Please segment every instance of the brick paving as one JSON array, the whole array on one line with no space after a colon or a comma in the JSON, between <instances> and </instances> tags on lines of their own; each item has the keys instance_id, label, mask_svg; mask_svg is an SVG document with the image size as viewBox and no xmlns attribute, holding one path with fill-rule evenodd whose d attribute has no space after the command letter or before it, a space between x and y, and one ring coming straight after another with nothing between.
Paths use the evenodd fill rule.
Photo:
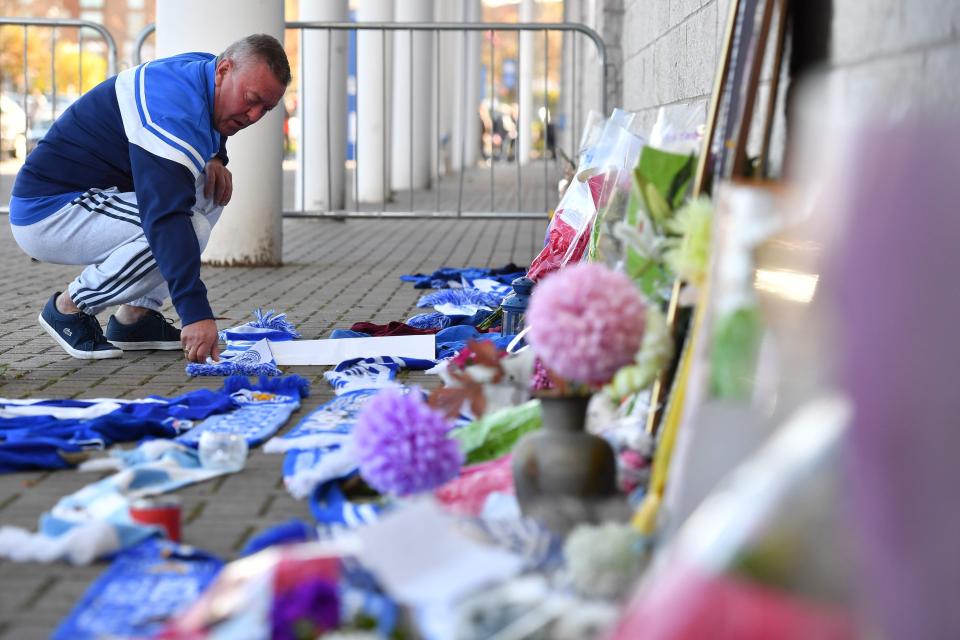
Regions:
<instances>
[{"instance_id":1,"label":"brick paving","mask_svg":"<svg viewBox=\"0 0 960 640\"><path fill-rule=\"evenodd\" d=\"M420 292L399 280L400 274L431 271L442 266L498 266L510 262L527 265L543 242L544 220L362 219L346 220L288 219L284 221L284 266L273 268L203 268L203 277L221 328L248 320L256 306L286 311L307 339L327 337L333 328L345 328L358 321L386 322L411 316ZM0 297L7 311L0 333L0 363L10 366L0 380L0 398L64 398L172 396L194 389L218 387L220 379L189 379L184 372L184 362L179 352L134 352L116 360L82 361L67 357L37 325L36 318L48 296L66 285L79 268L33 262L17 249L5 220L0 225ZM295 516L310 520L307 504L290 498L282 486L280 471L282 457L253 451L243 471L178 491L183 500L183 540L232 560L252 534ZM47 637L106 564L83 567L0 562L0 638L23 639ZM38 517L61 497L108 474L42 471L0 475L0 524L35 528ZM313 392L285 428L333 396L322 377L323 367L287 367L285 373L296 373L311 379ZM495 185L495 191L505 204L516 197L516 185L505 170L505 183ZM409 381L430 386L433 382L424 374L410 374ZM467 194L478 202L482 196L473 190ZM531 183L522 186L527 199L527 188L543 188ZM99 317L105 327L108 312Z\"/></svg>"}]
</instances>

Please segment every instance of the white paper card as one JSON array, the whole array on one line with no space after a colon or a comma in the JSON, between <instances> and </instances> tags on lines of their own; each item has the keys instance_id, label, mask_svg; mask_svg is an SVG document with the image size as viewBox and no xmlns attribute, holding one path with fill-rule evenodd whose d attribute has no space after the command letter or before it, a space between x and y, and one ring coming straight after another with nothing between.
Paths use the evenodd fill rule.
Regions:
<instances>
[{"instance_id":1,"label":"white paper card","mask_svg":"<svg viewBox=\"0 0 960 640\"><path fill-rule=\"evenodd\" d=\"M336 365L344 361L359 358L387 356L426 359L431 360L435 359L435 335L416 335L412 336L400 336L311 340L295 340L269 343L277 365Z\"/></svg>"},{"instance_id":2,"label":"white paper card","mask_svg":"<svg viewBox=\"0 0 960 640\"><path fill-rule=\"evenodd\" d=\"M524 559L503 549L475 541L459 530L454 519L443 511L431 497L405 503L379 520L358 530L356 534L364 547L358 556L367 567L375 573L388 592L399 601L414 606L451 602L488 584L501 582L520 572Z\"/></svg>"}]
</instances>

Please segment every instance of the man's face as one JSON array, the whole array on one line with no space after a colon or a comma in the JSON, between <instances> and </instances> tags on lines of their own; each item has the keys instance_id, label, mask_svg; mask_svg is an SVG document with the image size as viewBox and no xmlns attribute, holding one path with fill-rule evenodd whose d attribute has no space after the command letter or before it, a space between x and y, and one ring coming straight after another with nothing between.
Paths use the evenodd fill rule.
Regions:
<instances>
[{"instance_id":1,"label":"man's face","mask_svg":"<svg viewBox=\"0 0 960 640\"><path fill-rule=\"evenodd\" d=\"M275 77L266 64L260 61L249 61L238 66L233 60L225 59L219 61L215 73L215 89L213 123L216 129L224 136L231 136L246 127L256 122L277 105L285 90L284 85Z\"/></svg>"}]
</instances>

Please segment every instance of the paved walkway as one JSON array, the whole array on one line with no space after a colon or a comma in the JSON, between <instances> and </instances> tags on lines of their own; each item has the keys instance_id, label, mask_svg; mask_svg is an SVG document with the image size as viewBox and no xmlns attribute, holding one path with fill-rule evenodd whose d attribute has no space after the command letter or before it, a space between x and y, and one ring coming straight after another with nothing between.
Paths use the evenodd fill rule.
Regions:
<instances>
[{"instance_id":1,"label":"paved walkway","mask_svg":"<svg viewBox=\"0 0 960 640\"><path fill-rule=\"evenodd\" d=\"M221 328L246 321L255 307L285 311L306 338L325 338L333 328L346 328L358 321L385 322L410 317L420 292L398 279L402 273L427 272L443 266L497 266L507 263L528 264L541 244L546 221L490 220L320 220L290 219L284 220L284 266L275 268L203 268L203 274ZM5 218L0 225L0 298L6 311L0 334L0 363L10 366L0 381L0 397L27 398L143 397L152 394L172 396L197 388L216 388L220 379L189 379L184 372L184 362L179 352L138 352L116 360L85 362L67 357L39 327L35 319L49 294L64 287L78 268L32 262L14 244ZM293 517L310 518L307 505L288 496L280 478L281 457L254 452L242 472L179 491L183 499L183 540L232 560L250 537L269 526ZM47 637L105 566L77 567L0 562L0 637L21 640ZM0 475L0 524L35 528L38 516L61 497L107 475L60 471ZM323 367L288 367L286 371L310 378L314 392L290 423L333 396L322 378ZM413 383L433 384L423 373L409 376ZM108 313L100 317L104 327Z\"/></svg>"}]
</instances>

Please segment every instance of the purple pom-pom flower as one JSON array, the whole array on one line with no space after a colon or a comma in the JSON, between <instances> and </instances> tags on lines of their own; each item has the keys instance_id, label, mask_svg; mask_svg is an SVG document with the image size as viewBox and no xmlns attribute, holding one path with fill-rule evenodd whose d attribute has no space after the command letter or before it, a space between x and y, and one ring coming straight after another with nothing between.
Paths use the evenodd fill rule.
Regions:
<instances>
[{"instance_id":1,"label":"purple pom-pom flower","mask_svg":"<svg viewBox=\"0 0 960 640\"><path fill-rule=\"evenodd\" d=\"M373 488L380 492L403 496L430 490L439 486L458 475L463 460L458 441L448 436L451 427L443 414L427 405L418 391L404 392L388 388L369 401L357 418L353 433L353 446L357 456L361 476Z\"/></svg>"},{"instance_id":2,"label":"purple pom-pom flower","mask_svg":"<svg viewBox=\"0 0 960 640\"><path fill-rule=\"evenodd\" d=\"M322 632L337 629L340 623L340 598L338 585L326 579L313 578L306 580L283 593L277 595L271 610L271 637L275 640L294 640L317 637Z\"/></svg>"},{"instance_id":3,"label":"purple pom-pom flower","mask_svg":"<svg viewBox=\"0 0 960 640\"><path fill-rule=\"evenodd\" d=\"M528 340L546 367L565 379L592 385L605 384L623 366L632 362L640 346L644 330L645 305L630 279L599 264L581 263L566 268L544 279L534 290L526 316L526 323L530 326Z\"/></svg>"}]
</instances>

